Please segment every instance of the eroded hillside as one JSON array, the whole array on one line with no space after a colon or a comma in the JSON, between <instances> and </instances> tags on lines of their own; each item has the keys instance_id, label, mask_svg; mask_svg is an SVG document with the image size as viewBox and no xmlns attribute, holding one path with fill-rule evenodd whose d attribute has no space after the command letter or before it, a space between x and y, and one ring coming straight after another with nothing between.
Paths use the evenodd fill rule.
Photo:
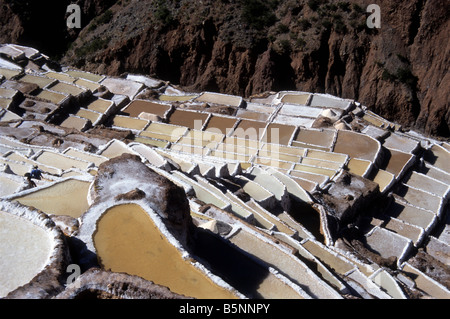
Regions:
<instances>
[{"instance_id":1,"label":"eroded hillside","mask_svg":"<svg viewBox=\"0 0 450 319\"><path fill-rule=\"evenodd\" d=\"M1 37L2 42L21 42L61 57L64 63L113 76L128 72L151 75L199 91L208 90L245 96L265 91L291 89L327 93L360 101L376 112L390 120L395 120L406 126L412 126L432 135L449 136L450 117L448 92L449 82L448 70L449 58L449 3L443 0L423 1L375 1L381 7L381 29L369 29L366 24L366 8L372 1L324 1L320 0L298 1L245 1L237 0L205 1L178 0L162 1L77 1L83 11L82 29L66 29L64 9L69 1L60 1L56 13L42 10L42 2L25 9L15 1L6 1L0 12L6 32Z\"/></svg>"}]
</instances>

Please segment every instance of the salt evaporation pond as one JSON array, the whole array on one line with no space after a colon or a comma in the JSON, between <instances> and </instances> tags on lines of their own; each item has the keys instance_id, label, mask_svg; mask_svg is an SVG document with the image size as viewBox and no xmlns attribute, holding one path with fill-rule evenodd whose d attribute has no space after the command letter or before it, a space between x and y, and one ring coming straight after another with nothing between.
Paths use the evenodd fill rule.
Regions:
<instances>
[{"instance_id":1,"label":"salt evaporation pond","mask_svg":"<svg viewBox=\"0 0 450 319\"><path fill-rule=\"evenodd\" d=\"M69 179L62 182L57 183L49 187L41 189L14 199L15 200L24 205L34 207L48 214L64 215L76 218L80 217L89 207L87 196L90 182L73 179Z\"/></svg>"},{"instance_id":2,"label":"salt evaporation pond","mask_svg":"<svg viewBox=\"0 0 450 319\"><path fill-rule=\"evenodd\" d=\"M202 128L205 122L209 115L207 113L203 113L191 111L187 111L176 109L172 114L169 119L169 124L172 124L187 127L191 129L198 129Z\"/></svg>"},{"instance_id":3,"label":"salt evaporation pond","mask_svg":"<svg viewBox=\"0 0 450 319\"><path fill-rule=\"evenodd\" d=\"M183 259L180 252L161 233L146 211L136 204L122 204L108 209L97 222L97 229L93 241L103 269L110 269L115 272L125 272L133 275L137 275L158 284L169 287L171 291L188 296L199 298L237 298L234 294L216 284L188 261Z\"/></svg>"},{"instance_id":4,"label":"salt evaporation pond","mask_svg":"<svg viewBox=\"0 0 450 319\"><path fill-rule=\"evenodd\" d=\"M0 277L0 298L4 297L10 292L21 286L26 284L32 280L47 264L52 251L52 241L48 233L40 227L35 225L30 221L8 213L0 211L0 273L5 275Z\"/></svg>"},{"instance_id":5,"label":"salt evaporation pond","mask_svg":"<svg viewBox=\"0 0 450 319\"><path fill-rule=\"evenodd\" d=\"M134 100L122 111L128 114L128 116L133 117L138 117L139 114L143 112L154 114L161 117L161 118L165 117L166 113L170 110L171 106L166 104L162 104L141 100Z\"/></svg>"}]
</instances>

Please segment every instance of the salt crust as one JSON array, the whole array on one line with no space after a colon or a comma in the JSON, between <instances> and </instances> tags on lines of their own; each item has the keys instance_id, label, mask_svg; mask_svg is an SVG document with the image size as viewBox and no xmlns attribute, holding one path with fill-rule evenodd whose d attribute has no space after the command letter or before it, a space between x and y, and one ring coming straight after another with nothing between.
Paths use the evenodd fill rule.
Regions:
<instances>
[{"instance_id":1,"label":"salt crust","mask_svg":"<svg viewBox=\"0 0 450 319\"><path fill-rule=\"evenodd\" d=\"M51 252L48 258L46 265L36 276L41 274L52 267L52 264L58 265L59 261L65 253L65 249L64 236L61 230L54 223L49 216L37 210L20 204L16 202L12 202L7 200L0 200L0 211L12 214L17 217L22 218L31 222L35 225L41 228L48 234L51 245L50 250Z\"/></svg>"}]
</instances>

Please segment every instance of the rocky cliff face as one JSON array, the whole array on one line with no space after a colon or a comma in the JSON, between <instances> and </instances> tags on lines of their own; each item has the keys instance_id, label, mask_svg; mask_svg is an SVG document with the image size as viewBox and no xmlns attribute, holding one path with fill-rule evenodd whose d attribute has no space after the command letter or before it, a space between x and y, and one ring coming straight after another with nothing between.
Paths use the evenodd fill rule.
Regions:
<instances>
[{"instance_id":1,"label":"rocky cliff face","mask_svg":"<svg viewBox=\"0 0 450 319\"><path fill-rule=\"evenodd\" d=\"M299 90L328 93L357 100L388 119L433 135L450 137L450 114L448 90L450 83L448 68L450 56L448 38L450 6L446 0L380 1L365 0L337 1L311 0L286 1L238 0L203 1L180 0L160 1L105 1L86 0L78 1L83 11L83 30L64 30L60 47L54 51L63 54L63 63L111 75L119 75L125 72L145 73L196 90L208 90L248 96L270 90ZM24 41L26 33L50 41L41 33L28 31L20 12L12 10L14 1L7 1L1 12L5 26L11 31L6 37L9 42ZM366 26L366 7L375 1L381 9L381 29L371 29Z\"/></svg>"}]
</instances>

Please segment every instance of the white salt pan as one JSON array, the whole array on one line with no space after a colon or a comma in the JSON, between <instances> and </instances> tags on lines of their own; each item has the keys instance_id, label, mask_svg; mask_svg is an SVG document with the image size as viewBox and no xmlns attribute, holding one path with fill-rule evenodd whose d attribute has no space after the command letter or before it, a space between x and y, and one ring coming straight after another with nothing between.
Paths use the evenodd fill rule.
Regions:
<instances>
[{"instance_id":1,"label":"white salt pan","mask_svg":"<svg viewBox=\"0 0 450 319\"><path fill-rule=\"evenodd\" d=\"M0 211L0 254L2 257L0 261L0 273L5 275L0 277L0 297L4 297L13 290L27 283L45 267L49 260L51 253L52 241L49 235L41 228L29 221L5 212Z\"/></svg>"}]
</instances>

